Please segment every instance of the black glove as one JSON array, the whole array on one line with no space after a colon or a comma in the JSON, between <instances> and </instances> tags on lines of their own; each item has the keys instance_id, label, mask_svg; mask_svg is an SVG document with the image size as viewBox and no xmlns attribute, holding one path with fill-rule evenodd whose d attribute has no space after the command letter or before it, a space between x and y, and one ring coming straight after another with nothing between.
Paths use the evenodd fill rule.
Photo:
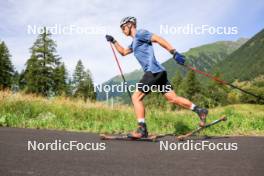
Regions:
<instances>
[{"instance_id":1,"label":"black glove","mask_svg":"<svg viewBox=\"0 0 264 176\"><path fill-rule=\"evenodd\" d=\"M107 35L105 36L107 41L113 43L113 45L116 41L111 35Z\"/></svg>"}]
</instances>

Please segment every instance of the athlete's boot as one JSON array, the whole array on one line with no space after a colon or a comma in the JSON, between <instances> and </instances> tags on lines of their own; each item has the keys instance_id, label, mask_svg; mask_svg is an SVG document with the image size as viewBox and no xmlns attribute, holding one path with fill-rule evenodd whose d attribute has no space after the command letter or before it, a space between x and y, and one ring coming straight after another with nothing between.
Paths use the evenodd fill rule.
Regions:
<instances>
[{"instance_id":1,"label":"athlete's boot","mask_svg":"<svg viewBox=\"0 0 264 176\"><path fill-rule=\"evenodd\" d=\"M204 127L206 124L206 119L208 114L208 110L204 108L198 107L200 106L195 106L193 110L193 111L197 113L200 119L199 127L200 125L200 127Z\"/></svg>"},{"instance_id":2,"label":"athlete's boot","mask_svg":"<svg viewBox=\"0 0 264 176\"><path fill-rule=\"evenodd\" d=\"M147 138L148 136L147 126L146 123L140 122L139 124L138 122L138 127L136 131L133 132L128 134L127 137L130 138Z\"/></svg>"}]
</instances>

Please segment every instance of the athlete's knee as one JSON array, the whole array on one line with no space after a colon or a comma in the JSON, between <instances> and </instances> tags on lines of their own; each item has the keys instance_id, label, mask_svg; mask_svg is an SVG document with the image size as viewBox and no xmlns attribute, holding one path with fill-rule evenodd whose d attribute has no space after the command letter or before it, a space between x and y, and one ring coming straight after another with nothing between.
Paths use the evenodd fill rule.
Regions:
<instances>
[{"instance_id":1,"label":"athlete's knee","mask_svg":"<svg viewBox=\"0 0 264 176\"><path fill-rule=\"evenodd\" d=\"M172 91L165 93L164 96L167 100L168 101L172 103L174 102L177 96L175 92L173 91Z\"/></svg>"},{"instance_id":2,"label":"athlete's knee","mask_svg":"<svg viewBox=\"0 0 264 176\"><path fill-rule=\"evenodd\" d=\"M141 97L139 93L134 93L132 96L132 100L133 102L137 102L141 101L142 98Z\"/></svg>"}]
</instances>

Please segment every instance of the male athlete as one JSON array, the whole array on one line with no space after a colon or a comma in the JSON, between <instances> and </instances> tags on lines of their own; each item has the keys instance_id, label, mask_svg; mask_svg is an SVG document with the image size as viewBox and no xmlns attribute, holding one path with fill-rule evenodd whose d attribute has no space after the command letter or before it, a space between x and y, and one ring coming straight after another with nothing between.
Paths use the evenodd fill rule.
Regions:
<instances>
[{"instance_id":1,"label":"male athlete","mask_svg":"<svg viewBox=\"0 0 264 176\"><path fill-rule=\"evenodd\" d=\"M145 110L143 102L143 98L150 92L150 89L143 89L144 86L162 86L166 87L171 86L167 78L167 73L164 67L158 63L155 57L153 48L152 43L157 43L171 53L178 64L184 65L185 60L184 56L179 53L173 48L171 44L164 39L159 36L148 31L143 29L137 29L137 25L136 18L131 16L121 19L120 26L124 34L133 38L133 41L129 47L127 48L122 47L112 36L106 34L106 40L114 45L117 51L123 56L125 56L133 52L136 58L142 67L144 74L142 78L139 82L140 87L133 93L132 98L136 116L138 123L138 127L136 131L128 135L128 137L135 138L144 138L148 137L148 133L147 126L145 122ZM197 106L187 99L177 96L175 92L171 89L162 89L162 93L169 102L191 110L197 113L200 119L199 126L205 126L206 122L206 117L208 113L208 110Z\"/></svg>"}]
</instances>

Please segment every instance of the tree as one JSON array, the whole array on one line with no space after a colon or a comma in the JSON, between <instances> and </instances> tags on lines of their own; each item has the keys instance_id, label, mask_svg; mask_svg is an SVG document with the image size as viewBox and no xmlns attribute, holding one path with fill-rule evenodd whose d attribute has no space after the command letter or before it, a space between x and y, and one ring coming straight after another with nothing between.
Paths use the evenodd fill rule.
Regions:
<instances>
[{"instance_id":1,"label":"tree","mask_svg":"<svg viewBox=\"0 0 264 176\"><path fill-rule=\"evenodd\" d=\"M245 85L241 87L241 88L249 92L251 92L258 96L259 96L263 98L264 92L264 75L261 75L257 77L250 81L245 81L240 83ZM240 91L240 101L243 103L260 104L264 104L264 103L263 99L261 99L255 97L251 95L245 93L241 93Z\"/></svg>"},{"instance_id":2,"label":"tree","mask_svg":"<svg viewBox=\"0 0 264 176\"><path fill-rule=\"evenodd\" d=\"M183 79L179 71L176 71L175 75L172 79L171 82L173 89L176 93L176 94L181 95L182 92L181 87L181 86ZM174 104L171 104L170 109L173 110L177 109L179 107Z\"/></svg>"},{"instance_id":3,"label":"tree","mask_svg":"<svg viewBox=\"0 0 264 176\"><path fill-rule=\"evenodd\" d=\"M201 89L200 84L196 79L195 73L193 71L189 71L187 74L186 78L184 79L182 84L181 87L181 88L183 92L183 96L189 99L194 100L196 96L197 97L198 97L200 92L201 92Z\"/></svg>"},{"instance_id":4,"label":"tree","mask_svg":"<svg viewBox=\"0 0 264 176\"><path fill-rule=\"evenodd\" d=\"M74 71L72 83L73 84L72 88L73 86L73 96L76 97L81 97L80 85L81 82L84 78L84 67L81 60L78 60L77 64Z\"/></svg>"},{"instance_id":5,"label":"tree","mask_svg":"<svg viewBox=\"0 0 264 176\"><path fill-rule=\"evenodd\" d=\"M92 80L90 71L88 69L85 73L84 71L84 79L81 81L80 86L80 91L82 92L83 98L85 102L87 101L87 99L94 100L95 100L96 96L95 92L94 91L94 85Z\"/></svg>"},{"instance_id":6,"label":"tree","mask_svg":"<svg viewBox=\"0 0 264 176\"><path fill-rule=\"evenodd\" d=\"M51 38L51 34L47 31L45 27L44 28L43 33L39 34L38 38L34 43L30 50L31 52L31 58L27 61L26 66L25 74L26 90L29 92L40 94L47 96L51 94L60 94L64 91L64 87L66 74L66 70L64 65L60 61L61 58L56 54L56 45L55 41Z\"/></svg>"},{"instance_id":7,"label":"tree","mask_svg":"<svg viewBox=\"0 0 264 176\"><path fill-rule=\"evenodd\" d=\"M207 99L206 106L211 107L213 107L225 105L228 103L227 88L226 86L220 83L213 80L210 80L210 81L207 87L205 88L203 93ZM219 78L220 77L220 73L216 73L214 76Z\"/></svg>"},{"instance_id":8,"label":"tree","mask_svg":"<svg viewBox=\"0 0 264 176\"><path fill-rule=\"evenodd\" d=\"M91 75L90 71L88 69L85 73L84 69L85 69L81 61L82 60L79 60L76 66L73 76L73 85L74 89L73 94L75 97L80 97L84 99L84 101L87 101L87 99L94 100L95 100L96 96L95 92L94 91L94 86Z\"/></svg>"},{"instance_id":9,"label":"tree","mask_svg":"<svg viewBox=\"0 0 264 176\"><path fill-rule=\"evenodd\" d=\"M37 58L36 54L33 52L30 59L27 61L26 66L27 66L25 71L23 74L24 81L26 86L26 92L33 93L41 93L41 84L40 80L42 79L41 76L42 76L41 71L41 64L40 66L39 61Z\"/></svg>"},{"instance_id":10,"label":"tree","mask_svg":"<svg viewBox=\"0 0 264 176\"><path fill-rule=\"evenodd\" d=\"M63 95L67 94L68 90L67 91L67 87L68 89L66 81L67 79L67 72L64 64L59 65L56 69L55 67L54 74L54 81L55 85L54 86L54 91L56 95Z\"/></svg>"},{"instance_id":11,"label":"tree","mask_svg":"<svg viewBox=\"0 0 264 176\"><path fill-rule=\"evenodd\" d=\"M11 56L7 47L4 42L1 42L0 47L0 89L4 89L9 88L11 87L13 74L14 74L14 70L13 66L11 62Z\"/></svg>"},{"instance_id":12,"label":"tree","mask_svg":"<svg viewBox=\"0 0 264 176\"><path fill-rule=\"evenodd\" d=\"M83 81L84 77L84 67L81 60L78 60L77 64L75 68L75 70L73 76L73 81L74 87L78 88L77 87L79 86L78 83L79 85L82 79Z\"/></svg>"}]
</instances>

